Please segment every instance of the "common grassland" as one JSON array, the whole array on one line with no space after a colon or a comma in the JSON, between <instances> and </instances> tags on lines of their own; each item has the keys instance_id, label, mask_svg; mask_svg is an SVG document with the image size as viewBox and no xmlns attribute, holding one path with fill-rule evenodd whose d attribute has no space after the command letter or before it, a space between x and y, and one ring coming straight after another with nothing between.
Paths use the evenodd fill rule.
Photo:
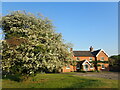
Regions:
<instances>
[{"instance_id":1,"label":"common grassland","mask_svg":"<svg viewBox=\"0 0 120 90\"><path fill-rule=\"evenodd\" d=\"M33 77L29 77L27 80L19 81L12 80L8 78L6 78L2 79L2 88L118 88L118 81L116 80L105 79L101 78L89 77L80 76L65 74L37 74L37 75Z\"/></svg>"}]
</instances>

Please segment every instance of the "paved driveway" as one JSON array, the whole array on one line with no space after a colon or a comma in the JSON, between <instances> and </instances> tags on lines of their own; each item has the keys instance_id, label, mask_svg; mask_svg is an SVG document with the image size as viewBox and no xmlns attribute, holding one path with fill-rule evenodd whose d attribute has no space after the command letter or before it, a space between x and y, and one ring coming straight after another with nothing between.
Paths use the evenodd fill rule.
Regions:
<instances>
[{"instance_id":1,"label":"paved driveway","mask_svg":"<svg viewBox=\"0 0 120 90\"><path fill-rule=\"evenodd\" d=\"M74 73L70 72L72 73L66 73L69 74L82 76L86 76L89 77L87 76L92 77L105 78L107 79L118 80L118 75L119 77L120 73L116 72L92 72L82 73L78 72ZM120 78L119 79L120 81Z\"/></svg>"}]
</instances>

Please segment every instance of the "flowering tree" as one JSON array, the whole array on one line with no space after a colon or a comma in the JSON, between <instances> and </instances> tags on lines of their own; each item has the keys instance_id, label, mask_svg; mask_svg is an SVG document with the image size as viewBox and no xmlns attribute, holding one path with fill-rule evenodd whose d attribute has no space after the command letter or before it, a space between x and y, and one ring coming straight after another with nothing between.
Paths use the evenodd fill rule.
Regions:
<instances>
[{"instance_id":1,"label":"flowering tree","mask_svg":"<svg viewBox=\"0 0 120 90\"><path fill-rule=\"evenodd\" d=\"M3 47L2 56L2 68L5 73L10 73L14 74L27 75L34 74L37 72L58 72L65 64L65 62L64 61L71 58L71 54L68 51L69 46L67 44L63 43L62 35L58 33L56 33L52 24L51 21L46 18L42 16L37 17L29 13L24 12L20 11L16 11L2 17L2 20L1 27L4 33L5 37L3 42L2 43Z\"/></svg>"}]
</instances>

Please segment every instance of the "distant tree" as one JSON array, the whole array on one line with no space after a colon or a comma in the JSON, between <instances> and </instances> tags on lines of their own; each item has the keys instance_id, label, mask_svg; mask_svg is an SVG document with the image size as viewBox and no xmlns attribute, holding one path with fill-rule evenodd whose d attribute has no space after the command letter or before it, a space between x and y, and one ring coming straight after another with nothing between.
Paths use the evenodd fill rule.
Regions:
<instances>
[{"instance_id":1,"label":"distant tree","mask_svg":"<svg viewBox=\"0 0 120 90\"><path fill-rule=\"evenodd\" d=\"M62 36L60 33L56 33L52 24L51 21L46 18L42 16L37 16L39 17L34 16L33 14L20 11L14 11L16 12L11 12L11 13L7 15L2 17L2 20L1 27L4 33L5 37L4 36L5 40L2 43L3 47L2 56L2 65L3 73L4 71L6 75L8 73L24 75L29 75L34 74L38 72L59 72L64 65L66 64L64 61L71 58L71 54L68 50L69 46L63 42Z\"/></svg>"},{"instance_id":2,"label":"distant tree","mask_svg":"<svg viewBox=\"0 0 120 90\"><path fill-rule=\"evenodd\" d=\"M113 71L120 71L120 54L118 55L114 55L110 57L109 58L109 62L110 70Z\"/></svg>"}]
</instances>

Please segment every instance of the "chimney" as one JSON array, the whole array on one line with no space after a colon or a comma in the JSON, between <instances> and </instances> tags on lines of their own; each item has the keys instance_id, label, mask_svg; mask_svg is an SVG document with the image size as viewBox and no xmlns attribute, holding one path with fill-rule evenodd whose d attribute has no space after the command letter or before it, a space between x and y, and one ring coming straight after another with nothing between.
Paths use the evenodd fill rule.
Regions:
<instances>
[{"instance_id":1,"label":"chimney","mask_svg":"<svg viewBox=\"0 0 120 90\"><path fill-rule=\"evenodd\" d=\"M74 51L73 50L73 48L70 48L70 52Z\"/></svg>"},{"instance_id":2,"label":"chimney","mask_svg":"<svg viewBox=\"0 0 120 90\"><path fill-rule=\"evenodd\" d=\"M91 45L90 50L90 52L93 52L93 47Z\"/></svg>"}]
</instances>

